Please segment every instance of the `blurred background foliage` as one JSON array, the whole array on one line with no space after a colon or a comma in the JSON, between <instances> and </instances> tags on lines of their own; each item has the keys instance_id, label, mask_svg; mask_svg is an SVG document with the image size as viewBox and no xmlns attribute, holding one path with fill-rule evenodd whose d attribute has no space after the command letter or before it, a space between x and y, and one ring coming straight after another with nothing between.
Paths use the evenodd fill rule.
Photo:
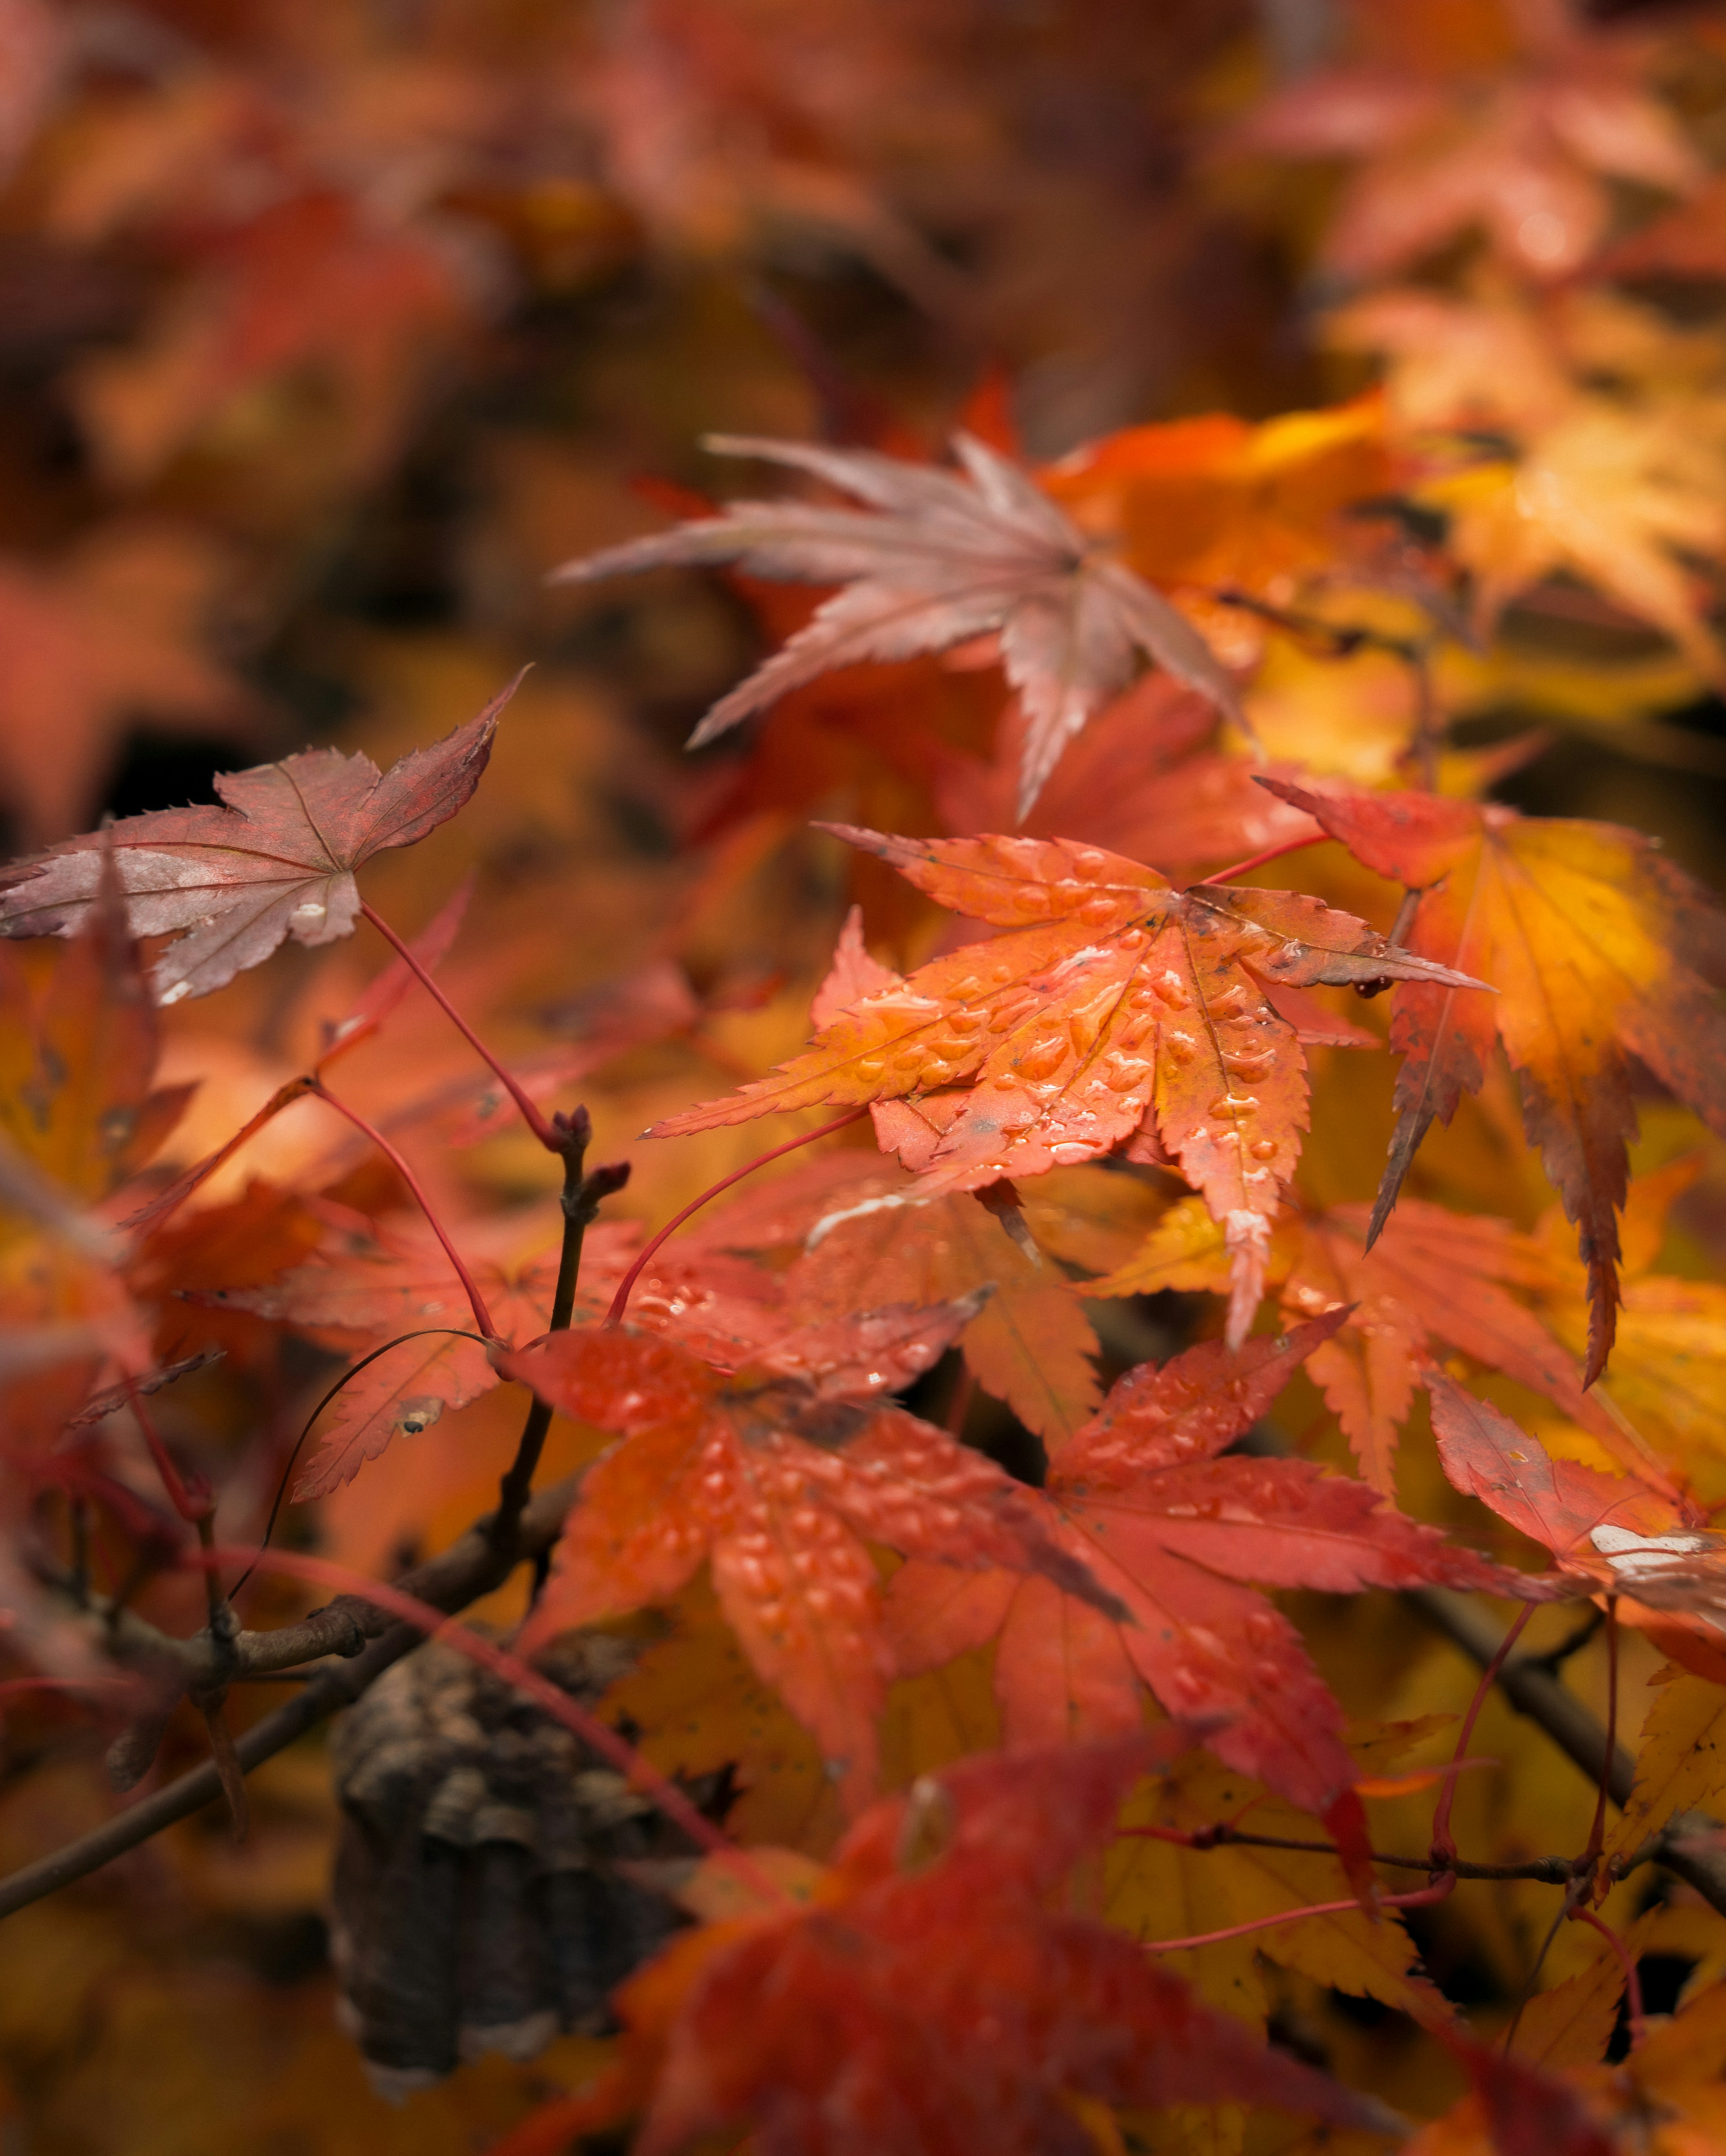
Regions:
<instances>
[{"instance_id":1,"label":"blurred background foliage","mask_svg":"<svg viewBox=\"0 0 1726 2156\"><path fill-rule=\"evenodd\" d=\"M801 598L687 577L548 590L547 572L732 482L696 445L705 432L813 436L933 455L960 418L1020 448L1225 642L1271 753L1386 784L1410 729L1410 670L1356 632L1405 637L1415 592L1444 598L1431 681L1456 746L1453 779L1537 810L1633 823L1717 886L1726 747L1712 618L1726 542L1726 16L1710 8L1559 9L1540 0L0 0L0 817L12 851L146 808L211 798L211 773L328 740L387 760L464 720L532 660L474 805L428 845L378 860L367 894L404 931L421 926L468 866L479 889L445 984L505 1048L588 1085L603 1158L659 1114L789 1052L850 899L902 962L926 955L936 924L893 877L806 831L818 815L918 830L979 797L1004 702L998 675L918 660L883 682L835 677L692 759L680 745L699 714L800 615ZM585 2066L576 2039L527 2069L487 2061L395 2112L376 2102L331 2018L321 1916L332 1807L318 1753L301 1748L259 1775L249 1844L199 1820L7 1925L0 1994L0 2146L54 2156L471 2150ZM169 1022L165 1076L203 1081L168 1159L197 1159L302 1063L377 957L351 945L279 958ZM512 1403L495 1393L451 1419L435 1451L398 1446L298 1531L362 1567L436 1545L479 1512L515 1437ZM262 1509L306 1400L301 1351L234 1317L228 1364L175 1399L176 1441L226 1462L237 1502ZM42 1701L9 1716L0 1774L0 1859L21 1862L105 1809L75 1712ZM1535 1226L1550 1196L1492 1087L1422 1159L1428 1191ZM1389 1126L1389 1068L1324 1052L1307 1185L1325 1203L1371 1195ZM1313 1597L1307 1630L1348 1705L1386 1720L1424 1712L1447 1652L1390 1619L1371 1642ZM1517 1818L1464 1789L1482 1836L1544 1848L1591 1800L1564 1762L1493 1707L1482 1729ZM206 1201L238 1203L254 1175L378 1209L391 1189L311 1103L283 1117ZM525 1137L483 1130L423 1164L455 1213L546 1194L548 1163ZM1363 2065L1374 2010L1292 1970L1280 1973L1282 2027L1376 2086L1400 2072L1394 2045ZM761 1147L746 1128L639 1152L626 1209L655 1221ZM354 1097L376 1112L466 1066L440 1030L416 1021L355 1060ZM1497 1995L1521 1953L1518 1888L1472 1932L1446 1917L1427 1941L1456 1994ZM770 1704L765 1717L782 1833L815 1774L806 1739ZM294 1260L304 1226L285 1209L238 1223L256 1278ZM1717 1163L1686 1203L1681 1267L1706 1264L1726 1214ZM1347 631L1288 635L1214 601L1223 587ZM1333 860L1312 886L1385 924L1382 887ZM1454 1512L1429 1459L1410 1446L1409 1509ZM1110 1347L1115 1367L1177 1337L1143 1317ZM1333 512L1365 501L1379 518L1352 554ZM230 1431L264 1400L270 1440L240 1456ZM1656 1104L1643 1161L1687 1141ZM166 1771L198 1754L193 1725L171 1734ZM593 1443L559 1425L554 1470Z\"/></svg>"}]
</instances>

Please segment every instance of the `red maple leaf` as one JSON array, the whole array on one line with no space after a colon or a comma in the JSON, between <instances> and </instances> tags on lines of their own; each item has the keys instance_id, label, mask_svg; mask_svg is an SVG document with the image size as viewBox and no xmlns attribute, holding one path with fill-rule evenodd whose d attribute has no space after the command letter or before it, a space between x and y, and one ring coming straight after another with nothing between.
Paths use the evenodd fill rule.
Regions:
<instances>
[{"instance_id":1,"label":"red maple leaf","mask_svg":"<svg viewBox=\"0 0 1726 2156\"><path fill-rule=\"evenodd\" d=\"M728 1098L695 1106L655 1124L652 1135L670 1136L819 1103L905 1103L877 1120L878 1133L934 1194L1072 1165L1133 1142L1143 1129L1175 1160L1224 1227L1235 1272L1229 1337L1243 1339L1261 1292L1271 1218L1294 1168L1307 1116L1307 1076L1296 1031L1270 1001L1270 988L1409 978L1460 989L1480 983L1389 943L1353 916L1296 892L1207 886L1177 891L1154 870L1094 847L1004 836L916 840L832 825L835 834L886 858L909 881L960 914L1015 932L959 949L860 998L821 1028L811 1050Z\"/></svg>"},{"instance_id":2,"label":"red maple leaf","mask_svg":"<svg viewBox=\"0 0 1726 2156\"><path fill-rule=\"evenodd\" d=\"M398 1340L344 1384L321 1419L321 1445L295 1483L296 1501L325 1494L345 1483L399 1435L415 1437L500 1381L484 1342L465 1335L472 1324L467 1296L439 1239L421 1219L338 1226L318 1255L260 1287L193 1296L205 1306L289 1323L326 1347L361 1355ZM771 1275L717 1253L686 1254L673 1247L637 1285L631 1311L642 1327L674 1326L682 1344L725 1363L740 1362L783 1328ZM464 1256L503 1338L527 1342L543 1332L549 1321L558 1265L561 1215L540 1209L460 1224ZM584 1322L602 1315L640 1239L638 1223L598 1221L586 1230L576 1312Z\"/></svg>"},{"instance_id":3,"label":"red maple leaf","mask_svg":"<svg viewBox=\"0 0 1726 2156\"><path fill-rule=\"evenodd\" d=\"M1256 1337L1238 1350L1207 1342L1163 1365L1141 1364L1118 1381L1097 1414L1054 1453L1043 1495L1050 1533L1121 1602L1126 1618L1075 1603L1052 1578L958 1578L913 1560L889 1584L888 1618L901 1670L912 1674L998 1638L994 1682L1009 1743L1040 1743L1136 1726L1146 1686L1174 1714L1223 1717L1206 1742L1220 1758L1329 1821L1345 1843L1360 1824L1340 1708L1312 1666L1294 1627L1247 1583L1341 1593L1435 1582L1507 1592L1500 1571L1394 1510L1368 1486L1302 1460L1216 1456L1261 1414L1302 1360L1337 1332L1347 1313L1339 1309L1280 1340Z\"/></svg>"},{"instance_id":4,"label":"red maple leaf","mask_svg":"<svg viewBox=\"0 0 1726 2156\"><path fill-rule=\"evenodd\" d=\"M120 820L105 833L82 835L0 871L0 935L73 934L95 901L102 844L112 842L132 934L176 936L152 974L157 999L165 1004L213 990L271 954L285 937L316 947L352 933L361 905L353 871L378 851L415 844L465 804L485 767L496 726L513 685L477 716L430 747L409 753L383 774L366 755L320 748L215 780L225 805L160 810Z\"/></svg>"},{"instance_id":5,"label":"red maple leaf","mask_svg":"<svg viewBox=\"0 0 1726 2156\"><path fill-rule=\"evenodd\" d=\"M935 801L948 829L956 836L1017 824L1028 837L1076 839L1153 863L1176 881L1311 833L1311 823L1282 802L1271 808L1252 779L1265 766L1217 748L1218 716L1212 705L1165 674L1148 675L1100 711L1064 755L1029 814L1019 819L1016 808L1022 722L1009 713L990 762L937 748ZM902 721L897 699L891 706L896 724Z\"/></svg>"},{"instance_id":6,"label":"red maple leaf","mask_svg":"<svg viewBox=\"0 0 1726 2156\"><path fill-rule=\"evenodd\" d=\"M668 1341L615 1327L554 1334L532 1349L498 1354L498 1366L563 1412L624 1436L588 1474L523 1640L523 1650L563 1630L672 1598L706 1558L722 1609L756 1667L817 1737L852 1803L869 1794L876 1762L876 1727L891 1668L881 1631L879 1576L863 1537L964 1568L987 1566L1046 1573L1071 1595L1115 1604L1093 1586L1083 1561L1060 1548L1035 1496L988 1460L888 1402L887 1394L931 1366L981 1306L978 1294L925 1310L896 1305L790 1332L728 1374Z\"/></svg>"},{"instance_id":7,"label":"red maple leaf","mask_svg":"<svg viewBox=\"0 0 1726 2156\"><path fill-rule=\"evenodd\" d=\"M746 2122L780 2156L1083 2156L1098 2143L1072 2100L1139 2108L1220 2099L1272 2107L1380 2132L1389 2122L1376 2105L1262 2043L1240 2021L1208 2005L1120 1933L1050 1907L1051 1893L1086 1851L1104 1841L1134 1780L1189 1741L1178 1726L1037 1755L971 1759L870 1809L843 1842L831 1870L805 1882L808 1901L762 1907L685 1937L618 1994L626 2027L623 2061L597 2092L558 2110L560 2125L593 2126L645 2108L640 2156L671 2156L699 2138Z\"/></svg>"},{"instance_id":8,"label":"red maple leaf","mask_svg":"<svg viewBox=\"0 0 1726 2156\"><path fill-rule=\"evenodd\" d=\"M1635 1475L1610 1475L1553 1455L1495 1406L1475 1398L1436 1369L1425 1373L1441 1460L1451 1483L1553 1553L1557 1571L1544 1583L1550 1592L1612 1596L1624 1619L1651 1634L1672 1657L1716 1683L1726 1682L1726 1533L1711 1529L1694 1503Z\"/></svg>"}]
</instances>

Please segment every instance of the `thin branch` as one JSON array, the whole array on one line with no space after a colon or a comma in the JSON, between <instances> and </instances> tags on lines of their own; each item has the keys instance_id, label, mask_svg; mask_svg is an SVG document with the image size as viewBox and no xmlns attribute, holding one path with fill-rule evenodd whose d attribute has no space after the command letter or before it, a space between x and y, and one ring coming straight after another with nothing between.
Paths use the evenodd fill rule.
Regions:
<instances>
[{"instance_id":1,"label":"thin branch","mask_svg":"<svg viewBox=\"0 0 1726 2156\"><path fill-rule=\"evenodd\" d=\"M366 901L361 901L361 912L404 961L429 993L510 1095L537 1140L550 1152L562 1152L564 1144L554 1122L548 1122L522 1087L464 1019L409 947Z\"/></svg>"},{"instance_id":2,"label":"thin branch","mask_svg":"<svg viewBox=\"0 0 1726 2156\"><path fill-rule=\"evenodd\" d=\"M433 1635L536 1703L542 1712L563 1725L644 1793L700 1849L729 1863L775 1904L789 1899L789 1890L694 1805L686 1792L621 1736L543 1674L516 1654L400 1588L378 1583L372 1589L390 1614L429 1639ZM288 1575L331 1585L352 1576L348 1568L306 1553L276 1551L256 1553L256 1560ZM216 1550L186 1563L209 1563L250 1553Z\"/></svg>"},{"instance_id":3,"label":"thin branch","mask_svg":"<svg viewBox=\"0 0 1726 2156\"><path fill-rule=\"evenodd\" d=\"M567 1117L560 1114L554 1120L561 1136L564 1175L561 1201L563 1220L562 1247L548 1329L552 1333L568 1329L573 1318L585 1229L596 1218L602 1200L625 1186L630 1172L627 1163L602 1166L588 1173L582 1173L585 1150L591 1136L591 1122L584 1106ZM536 1396L531 1402L514 1459L501 1480L493 1532L507 1538L527 1501L552 1418L552 1405Z\"/></svg>"},{"instance_id":4,"label":"thin branch","mask_svg":"<svg viewBox=\"0 0 1726 2156\"><path fill-rule=\"evenodd\" d=\"M1528 1880L1559 1886L1568 1882L1576 1869L1574 1861L1555 1856L1508 1864L1478 1863L1458 1858L1448 1859L1439 1866L1430 1855L1419 1856L1369 1850L1369 1861L1388 1867L1430 1873L1440 1869L1461 1880L1481 1881ZM1148 1825L1119 1830L1121 1839L1148 1838L1162 1840L1200 1851L1219 1846L1251 1846L1342 1859L1343 1851L1336 1843L1320 1840L1264 1835L1221 1823L1191 1830Z\"/></svg>"},{"instance_id":5,"label":"thin branch","mask_svg":"<svg viewBox=\"0 0 1726 2156\"><path fill-rule=\"evenodd\" d=\"M1514 1708L1536 1722L1597 1787L1604 1781L1610 1801L1621 1809L1628 1801L1635 1779L1635 1761L1621 1745L1608 1746L1606 1733L1595 1718L1535 1656L1512 1656L1499 1671L1495 1682ZM1641 1852L1687 1883L1718 1911L1726 1915L1726 1850L1714 1845L1713 1824L1693 1813L1675 1820ZM1494 1660L1502 1642L1501 1635L1461 1598L1442 1589L1405 1589L1400 1599L1406 1606L1483 1669Z\"/></svg>"},{"instance_id":6,"label":"thin branch","mask_svg":"<svg viewBox=\"0 0 1726 2156\"><path fill-rule=\"evenodd\" d=\"M240 1633L234 1643L238 1679L335 1653L349 1658L310 1677L304 1691L234 1739L234 1758L249 1772L355 1700L424 1637L418 1626L397 1621L361 1596L349 1595L273 1634ZM220 1796L222 1783L213 1762L207 1762L73 1842L0 1881L0 1919L88 1875ZM445 1614L460 1610L504 1583L518 1561L542 1555L556 1541L578 1485L572 1476L537 1495L522 1514L511 1548L493 1541L488 1518L475 1524L451 1548L403 1575L400 1586Z\"/></svg>"}]
</instances>

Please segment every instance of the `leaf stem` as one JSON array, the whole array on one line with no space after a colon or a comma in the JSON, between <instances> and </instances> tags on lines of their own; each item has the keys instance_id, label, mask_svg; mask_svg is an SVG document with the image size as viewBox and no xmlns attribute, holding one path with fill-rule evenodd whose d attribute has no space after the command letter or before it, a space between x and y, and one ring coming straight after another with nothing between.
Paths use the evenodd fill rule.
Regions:
<instances>
[{"instance_id":1,"label":"leaf stem","mask_svg":"<svg viewBox=\"0 0 1726 2156\"><path fill-rule=\"evenodd\" d=\"M1329 834L1319 829L1309 836L1293 838L1277 844L1201 880L1198 887L1226 884L1237 876L1288 854L1329 841Z\"/></svg>"},{"instance_id":2,"label":"leaf stem","mask_svg":"<svg viewBox=\"0 0 1726 2156\"><path fill-rule=\"evenodd\" d=\"M488 1340L500 1337L478 1286L444 1227L417 1176L398 1150L380 1132L356 1111L331 1093L321 1078L314 1077L309 1081L308 1091L342 1116L373 1143L392 1163L411 1193L449 1259L465 1292L479 1329Z\"/></svg>"},{"instance_id":3,"label":"leaf stem","mask_svg":"<svg viewBox=\"0 0 1726 2156\"><path fill-rule=\"evenodd\" d=\"M143 1404L143 1397L130 1371L123 1377L128 1400L171 1504L182 1522L197 1525L202 1532L208 1523L213 1507L211 1486L201 1475L183 1477L172 1460Z\"/></svg>"},{"instance_id":4,"label":"leaf stem","mask_svg":"<svg viewBox=\"0 0 1726 2156\"><path fill-rule=\"evenodd\" d=\"M306 1419L285 1462L259 1545L267 1548L289 1486L289 1480L301 1450L322 1413L349 1382L375 1361L397 1347L425 1337L442 1336L473 1340L486 1345L484 1337L460 1328L429 1327L393 1337L355 1362L323 1394ZM250 1575L251 1567L236 1579L229 1593L230 1599L237 1596Z\"/></svg>"},{"instance_id":5,"label":"leaf stem","mask_svg":"<svg viewBox=\"0 0 1726 2156\"><path fill-rule=\"evenodd\" d=\"M1525 1604L1482 1671L1458 1735L1455 1754L1434 1810L1431 1855L1434 1864L1453 1865L1457 1853L1449 1825L1459 1766L1467 1753L1477 1722L1488 1693L1536 1605Z\"/></svg>"},{"instance_id":6,"label":"leaf stem","mask_svg":"<svg viewBox=\"0 0 1726 2156\"><path fill-rule=\"evenodd\" d=\"M549 1152L562 1152L563 1142L554 1121L548 1122L517 1081L465 1019L410 947L363 898L359 910L370 924L385 938L512 1098L535 1138Z\"/></svg>"},{"instance_id":7,"label":"leaf stem","mask_svg":"<svg viewBox=\"0 0 1726 2156\"><path fill-rule=\"evenodd\" d=\"M1300 1907L1283 1912L1255 1918L1210 1933L1173 1939L1145 1941L1148 1951L1161 1953L1186 1950L1224 1943L1257 1931L1323 1914L1360 1913L1360 1902L1354 1897L1326 1903ZM1427 1887L1405 1894L1381 1897L1380 1907L1402 1908L1427 1905L1447 1897L1456 1884L1456 1874L1447 1871Z\"/></svg>"},{"instance_id":8,"label":"leaf stem","mask_svg":"<svg viewBox=\"0 0 1726 2156\"><path fill-rule=\"evenodd\" d=\"M1610 1761L1616 1748L1619 1681L1619 1630L1616 1615L1616 1597L1606 1598L1605 1631L1608 1661L1608 1697L1603 1763ZM1609 1793L1609 1773L1604 1763L1599 1779L1595 1810L1583 1859L1591 1872L1603 1849Z\"/></svg>"},{"instance_id":9,"label":"leaf stem","mask_svg":"<svg viewBox=\"0 0 1726 2156\"><path fill-rule=\"evenodd\" d=\"M789 1152L856 1122L869 1112L866 1106L853 1110L828 1123L765 1152L718 1181L682 1209L650 1239L620 1282L604 1322L612 1327L622 1322L634 1282L660 1246L678 1227L711 1199L761 1167Z\"/></svg>"}]
</instances>

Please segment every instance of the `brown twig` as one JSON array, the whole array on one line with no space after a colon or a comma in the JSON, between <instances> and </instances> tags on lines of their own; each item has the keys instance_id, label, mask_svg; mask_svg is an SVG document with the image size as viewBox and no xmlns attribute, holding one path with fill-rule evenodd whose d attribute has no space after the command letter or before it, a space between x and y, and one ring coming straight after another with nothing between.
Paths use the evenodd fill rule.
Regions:
<instances>
[{"instance_id":1,"label":"brown twig","mask_svg":"<svg viewBox=\"0 0 1726 2156\"><path fill-rule=\"evenodd\" d=\"M1628 1802L1635 1780L1635 1761L1621 1745L1608 1743L1606 1731L1537 1656L1513 1656L1500 1668L1494 1681L1516 1710L1535 1722L1595 1785L1605 1787L1610 1802L1621 1809ZM1717 1910L1726 1915L1726 1851L1714 1846L1709 1837L1713 1825L1695 1814L1676 1819L1637 1854L1639 1861L1654 1861L1689 1885ZM1497 1655L1503 1638L1492 1625L1459 1597L1442 1589L1405 1589L1400 1599L1406 1606L1484 1670Z\"/></svg>"},{"instance_id":2,"label":"brown twig","mask_svg":"<svg viewBox=\"0 0 1726 2156\"><path fill-rule=\"evenodd\" d=\"M591 1135L591 1121L584 1106L568 1116L558 1113L552 1121L561 1141L564 1176L561 1200L563 1224L559 1265L548 1327L551 1332L568 1330L573 1318L585 1229L596 1217L603 1199L625 1187L629 1173L629 1163L604 1165L583 1174L583 1158ZM553 1412L549 1404L536 1397L532 1400L514 1459L501 1481L498 1510L493 1517L493 1533L507 1540L527 1501Z\"/></svg>"},{"instance_id":3,"label":"brown twig","mask_svg":"<svg viewBox=\"0 0 1726 2156\"><path fill-rule=\"evenodd\" d=\"M234 1681L337 1653L345 1660L311 1677L301 1693L234 1740L234 1758L244 1770L254 1768L355 1699L421 1640L422 1633L356 1595L342 1597L294 1625L262 1634L241 1632L234 1640ZM0 1881L1 1918L90 1873L205 1806L222 1793L215 1763L208 1761L90 1833ZM400 1586L445 1613L458 1611L504 1583L518 1562L539 1557L554 1543L577 1488L572 1476L540 1493L527 1506L508 1548L492 1539L489 1518L477 1522L449 1549L404 1575Z\"/></svg>"}]
</instances>

